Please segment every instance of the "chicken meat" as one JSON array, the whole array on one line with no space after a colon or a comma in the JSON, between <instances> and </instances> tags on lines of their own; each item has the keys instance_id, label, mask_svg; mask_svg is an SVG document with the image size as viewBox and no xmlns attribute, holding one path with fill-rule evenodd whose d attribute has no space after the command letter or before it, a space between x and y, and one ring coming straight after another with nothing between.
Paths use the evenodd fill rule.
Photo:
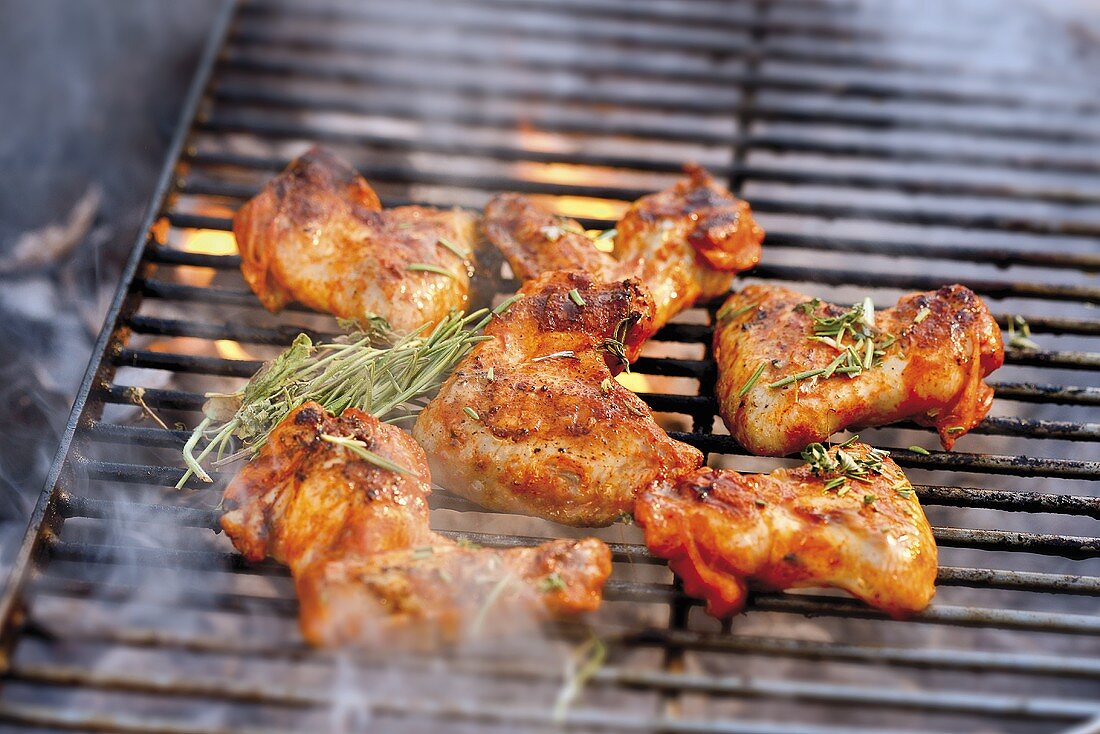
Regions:
<instances>
[{"instance_id":1,"label":"chicken meat","mask_svg":"<svg viewBox=\"0 0 1100 734\"><path fill-rule=\"evenodd\" d=\"M857 443L827 450L817 444L817 464L747 476L731 470L704 468L674 480L659 481L640 495L635 513L651 552L669 561L670 568L681 578L686 594L705 600L708 614L725 619L744 608L749 587L775 591L791 588L828 586L842 589L894 617L904 617L924 609L934 595L937 572L937 550L930 526L911 486L898 466L885 453ZM844 474L854 468L863 475L858 479Z\"/></svg>"},{"instance_id":2,"label":"chicken meat","mask_svg":"<svg viewBox=\"0 0 1100 734\"><path fill-rule=\"evenodd\" d=\"M429 524L430 473L423 451L408 433L352 408L337 418L313 402L293 410L274 430L261 450L226 489L222 526L238 550L252 562L269 556L291 568L300 602L300 626L307 641L319 645L359 644L428 646L465 640L485 632L507 630L545 618L571 615L596 609L611 565L608 547L597 539L555 540L536 547L501 550L463 546L431 531Z\"/></svg>"},{"instance_id":3,"label":"chicken meat","mask_svg":"<svg viewBox=\"0 0 1100 734\"><path fill-rule=\"evenodd\" d=\"M647 404L612 378L637 355L642 342L652 331L652 300L637 280L607 282L581 271L547 273L523 284L521 298L483 330L488 340L476 345L419 416L412 432L427 452L432 472L441 485L490 509L529 514L573 525L605 525L632 511L636 493L657 478L677 476L701 465L700 451L670 438L655 422Z\"/></svg>"},{"instance_id":4,"label":"chicken meat","mask_svg":"<svg viewBox=\"0 0 1100 734\"><path fill-rule=\"evenodd\" d=\"M478 217L464 210L409 206L383 209L375 192L354 168L326 149L314 148L295 160L237 212L233 228L241 258L241 269L247 283L268 310L276 312L292 301L344 318L364 320L372 316L384 317L398 333L407 333L423 325L435 323L453 309L466 308L474 249L478 234Z\"/></svg>"},{"instance_id":5,"label":"chicken meat","mask_svg":"<svg viewBox=\"0 0 1100 734\"><path fill-rule=\"evenodd\" d=\"M655 307L654 324L658 329L681 311L699 301L727 294L735 273L752 268L759 260L764 231L753 221L749 204L735 197L699 166L686 166L686 176L667 190L645 196L635 202L618 223L614 239L614 256L599 251L577 221L553 215L526 196L511 193L499 195L486 205L484 227L487 238L502 252L518 278L526 280L553 270L583 270L606 281L636 276L652 292Z\"/></svg>"},{"instance_id":6,"label":"chicken meat","mask_svg":"<svg viewBox=\"0 0 1100 734\"><path fill-rule=\"evenodd\" d=\"M714 336L714 350L718 368L717 392L720 413L731 434L750 452L761 455L786 455L849 427L877 426L907 419L936 428L945 449L983 420L991 406L993 391L982 379L1003 364L1004 354L1000 329L980 298L960 284L903 296L895 307L879 311L862 304L847 310L778 286L753 285L730 297L721 310Z\"/></svg>"}]
</instances>

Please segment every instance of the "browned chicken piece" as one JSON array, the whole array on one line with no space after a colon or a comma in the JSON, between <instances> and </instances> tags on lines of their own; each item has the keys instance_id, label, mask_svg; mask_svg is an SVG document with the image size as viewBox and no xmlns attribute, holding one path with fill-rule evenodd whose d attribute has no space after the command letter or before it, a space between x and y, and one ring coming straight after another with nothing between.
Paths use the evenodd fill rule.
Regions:
<instances>
[{"instance_id":1,"label":"browned chicken piece","mask_svg":"<svg viewBox=\"0 0 1100 734\"><path fill-rule=\"evenodd\" d=\"M526 283L520 291L521 299L483 331L490 339L477 345L419 416L412 433L425 448L436 480L443 486L488 508L529 514L573 525L606 525L631 511L636 493L657 478L675 476L700 466L703 456L694 448L673 440L656 424L646 403L612 379L637 352L651 329L652 300L635 279L606 283L582 272L553 272Z\"/></svg>"},{"instance_id":2,"label":"browned chicken piece","mask_svg":"<svg viewBox=\"0 0 1100 734\"><path fill-rule=\"evenodd\" d=\"M224 492L227 511L220 523L237 548L252 562L269 556L289 566L301 601L300 622L306 640L319 645L354 643L421 645L456 641L548 617L566 616L597 608L610 567L610 551L596 539L551 541L538 547L501 550L463 547L429 530L427 498L430 492L430 476L424 453L409 434L353 408L336 418L314 402L297 408L277 426L257 457L245 467ZM400 468L400 472L379 464L378 458Z\"/></svg>"},{"instance_id":3,"label":"browned chicken piece","mask_svg":"<svg viewBox=\"0 0 1100 734\"><path fill-rule=\"evenodd\" d=\"M668 559L670 568L681 578L686 594L706 600L708 614L723 619L743 609L749 587L775 591L790 588L828 586L842 589L897 618L925 609L935 592L937 549L927 520L903 471L884 454L859 443L820 452L837 465L832 472L805 466L756 475L704 468L675 480L658 482L640 496L634 515L644 528L647 546L656 555ZM881 471L865 470L863 481L849 478L838 484L837 477L843 477L838 450L857 465L871 464Z\"/></svg>"},{"instance_id":4,"label":"browned chicken piece","mask_svg":"<svg viewBox=\"0 0 1100 734\"><path fill-rule=\"evenodd\" d=\"M434 545L314 564L297 577L304 636L316 645L334 646L350 640L371 645L394 645L423 649L488 635L512 634L527 630L539 622L598 609L602 598L602 587L611 570L609 548L597 538L550 541L536 547L501 550L459 547L438 536Z\"/></svg>"},{"instance_id":5,"label":"browned chicken piece","mask_svg":"<svg viewBox=\"0 0 1100 734\"><path fill-rule=\"evenodd\" d=\"M652 292L655 304L654 323L658 329L681 311L701 299L713 298L727 293L735 273L752 268L759 260L763 231L754 221L748 204L732 195L699 166L686 166L687 176L665 191L645 196L635 202L617 225L613 257L598 250L577 221L552 214L520 194L500 194L486 205L484 226L487 238L501 250L518 278L526 280L552 270L583 270L607 281L636 276Z\"/></svg>"},{"instance_id":6,"label":"browned chicken piece","mask_svg":"<svg viewBox=\"0 0 1100 734\"><path fill-rule=\"evenodd\" d=\"M786 455L849 427L877 426L907 419L937 428L944 448L950 450L955 440L981 422L990 408L994 391L981 380L1003 364L1004 354L1000 329L980 298L962 285L947 286L937 291L905 295L895 307L873 312L873 318L864 316L859 306L847 310L778 286L753 285L730 297L720 312L713 343L719 376L717 386L720 413L731 434L752 454ZM833 337L846 322L839 345Z\"/></svg>"},{"instance_id":7,"label":"browned chicken piece","mask_svg":"<svg viewBox=\"0 0 1100 734\"><path fill-rule=\"evenodd\" d=\"M383 210L376 194L355 169L326 149L314 148L295 160L239 210L233 221L244 278L269 311L278 311L293 300L343 318L363 320L372 315L384 317L398 333L407 333L424 324L435 323L453 309L466 308L474 245L477 237L477 217L466 211L407 206Z\"/></svg>"}]
</instances>

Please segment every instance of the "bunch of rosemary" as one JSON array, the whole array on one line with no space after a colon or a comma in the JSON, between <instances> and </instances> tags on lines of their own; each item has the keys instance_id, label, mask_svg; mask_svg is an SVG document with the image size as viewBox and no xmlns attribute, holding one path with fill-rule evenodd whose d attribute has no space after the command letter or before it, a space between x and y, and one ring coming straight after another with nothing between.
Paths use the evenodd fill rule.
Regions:
<instances>
[{"instance_id":1,"label":"bunch of rosemary","mask_svg":"<svg viewBox=\"0 0 1100 734\"><path fill-rule=\"evenodd\" d=\"M208 394L203 417L182 450L187 470L175 487L181 488L193 475L205 482L213 481L201 463L214 452L216 466L256 453L264 445L271 430L293 410L307 401L315 401L337 416L351 406L390 422L411 418L419 406L412 402L435 389L476 343L487 338L478 334L493 316L504 311L520 297L516 295L491 311L483 309L467 315L453 310L426 335L426 326L404 337L396 337L385 322L377 319L332 342L315 345L306 334L300 334L288 349L262 367L241 390L231 394ZM225 452L235 438L243 444L243 449L227 456Z\"/></svg>"}]
</instances>

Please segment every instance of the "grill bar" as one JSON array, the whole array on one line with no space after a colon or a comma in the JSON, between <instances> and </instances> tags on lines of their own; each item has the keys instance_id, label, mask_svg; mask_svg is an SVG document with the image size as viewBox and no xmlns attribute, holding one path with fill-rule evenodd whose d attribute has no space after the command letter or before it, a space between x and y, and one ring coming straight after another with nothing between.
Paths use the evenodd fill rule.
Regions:
<instances>
[{"instance_id":1,"label":"grill bar","mask_svg":"<svg viewBox=\"0 0 1100 734\"><path fill-rule=\"evenodd\" d=\"M1034 234L1100 237L1100 222L1036 219L995 214L971 215L947 211L915 210L771 200L764 197L753 197L753 210L763 213L795 214L826 219L848 218L886 221L931 226L939 225L967 229L977 229ZM634 200L650 192L642 189L576 184L549 184L514 178L452 174L430 176L412 169L383 170L374 168L369 174L373 181L402 184L431 183L472 190L502 191L507 190L563 196L580 196L605 199ZM243 200L253 197L260 189L256 186L192 177L181 182L180 188L183 193ZM1070 298L1085 298L1100 301L1100 289L1087 287L1036 285L1037 292L1074 293ZM1015 286L1022 292L996 294L1000 297L1027 294L1029 284L1022 283Z\"/></svg>"},{"instance_id":2,"label":"grill bar","mask_svg":"<svg viewBox=\"0 0 1100 734\"><path fill-rule=\"evenodd\" d=\"M938 712L973 713L1046 719L1075 718L1100 713L1100 703L1070 699L1030 699L1007 697L992 697L937 691L932 702L925 693L868 689L832 684L703 676L603 667L589 679L592 686L620 686L632 688L693 692L737 697L795 699L835 705L859 705L907 709L924 709ZM15 679L59 686L82 686L166 695L210 698L288 707L324 707L332 704L331 693L324 688L304 689L300 687L265 686L226 680L206 682L190 678L176 678L165 681L151 681L146 677L98 673L76 667L39 665L18 668L10 675ZM532 667L471 665L467 663L459 669L490 677L542 680L557 678L555 673Z\"/></svg>"},{"instance_id":3,"label":"grill bar","mask_svg":"<svg viewBox=\"0 0 1100 734\"><path fill-rule=\"evenodd\" d=\"M1024 171L1087 174L1100 173L1100 164L1090 160L1017 150L992 153L973 149L946 149L931 146L917 147L892 142L827 140L804 138L782 133L751 133L734 136L734 141L754 150L772 153L805 153L837 157L867 158L885 161L947 163L961 166L1001 168ZM613 135L646 138L656 141L692 143L702 145L724 145L729 143L728 135L686 128L654 127L643 122L614 123L575 116L536 117L530 122L546 132L568 134ZM200 127L203 131L226 133L238 132L261 137L316 140L336 144L372 145L377 136L318 127L312 128L275 123L260 116L220 112L201 122ZM270 92L252 87L240 87L224 83L215 94L226 103L237 101L269 107L284 107L293 111L367 113L366 108L342 97L314 93ZM495 126L508 131L519 129L523 118L490 110L480 110L476 113L442 118L446 121L474 126ZM391 102L372 108L371 113L413 118L417 108Z\"/></svg>"}]
</instances>

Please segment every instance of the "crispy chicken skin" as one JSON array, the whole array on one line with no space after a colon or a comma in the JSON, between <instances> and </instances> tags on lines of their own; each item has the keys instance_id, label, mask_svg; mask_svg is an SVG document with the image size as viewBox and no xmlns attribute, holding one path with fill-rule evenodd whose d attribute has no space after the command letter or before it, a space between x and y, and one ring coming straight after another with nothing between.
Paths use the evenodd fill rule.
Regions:
<instances>
[{"instance_id":1,"label":"crispy chicken skin","mask_svg":"<svg viewBox=\"0 0 1100 734\"><path fill-rule=\"evenodd\" d=\"M823 489L829 474L815 475L809 466L779 470L766 475L743 475L734 471L704 468L675 480L658 481L640 496L634 515L644 528L647 546L656 555L668 559L670 568L681 578L685 593L706 600L708 614L724 619L744 608L748 587L771 590L813 586L838 587L897 618L925 609L936 591L937 551L930 527L905 475L890 458L884 458L883 474L871 475L868 482L847 481L847 491ZM855 459L866 458L871 447L857 443L843 449Z\"/></svg>"},{"instance_id":2,"label":"crispy chicken skin","mask_svg":"<svg viewBox=\"0 0 1100 734\"><path fill-rule=\"evenodd\" d=\"M618 224L613 257L597 250L577 221L555 216L521 194L501 194L490 201L485 210L485 236L502 251L518 278L526 280L548 271L568 269L586 271L606 281L637 276L651 292L655 301L654 325L658 328L700 299L709 299L727 293L735 273L752 268L759 261L763 230L754 222L749 205L733 196L699 166L686 166L686 176L667 190L646 196L635 202Z\"/></svg>"},{"instance_id":3,"label":"crispy chicken skin","mask_svg":"<svg viewBox=\"0 0 1100 734\"><path fill-rule=\"evenodd\" d=\"M412 433L426 450L432 470L439 484L488 508L529 514L572 525L604 526L632 510L635 494L655 479L680 474L698 467L703 460L698 450L669 438L654 420L646 404L611 378L624 366L603 344L619 332L627 359L635 359L643 340L652 332L652 300L636 280L603 282L583 272L552 272L527 282L519 292L523 297L483 331L490 339L477 345L419 416ZM583 306L569 296L574 288Z\"/></svg>"},{"instance_id":4,"label":"crispy chicken skin","mask_svg":"<svg viewBox=\"0 0 1100 734\"><path fill-rule=\"evenodd\" d=\"M453 308L462 309L467 304L471 263L440 244L441 238L472 254L477 235L477 218L469 212L409 206L383 210L376 194L354 168L324 148L314 148L295 160L239 210L233 221L244 278L266 308L274 313L293 300L340 317L360 319L373 314L386 318L397 332L406 333L426 323L435 323ZM423 270L410 270L408 266L427 265L443 269L453 277Z\"/></svg>"},{"instance_id":5,"label":"crispy chicken skin","mask_svg":"<svg viewBox=\"0 0 1100 734\"><path fill-rule=\"evenodd\" d=\"M600 603L602 586L610 572L610 554L606 545L596 539L552 541L537 547L501 550L464 547L430 531L428 519L429 471L423 451L408 433L352 408L336 418L314 402L294 410L272 433L267 444L226 489L222 526L238 550L253 562L269 556L289 566L300 598L300 624L306 640L319 645L358 643L425 646L461 640L483 631L498 631L543 617L558 617L596 609ZM380 468L322 436L361 440L368 450L408 470L408 475Z\"/></svg>"},{"instance_id":6,"label":"crispy chicken skin","mask_svg":"<svg viewBox=\"0 0 1100 734\"><path fill-rule=\"evenodd\" d=\"M897 338L875 366L851 377L837 373L828 378L811 378L773 389L769 384L798 373L827 366L839 354L832 346L813 340L813 316L837 316L846 310L824 302L811 314L798 307L810 297L778 286L752 285L731 296L722 310L738 315L720 321L713 336L718 372L717 392L721 416L733 436L750 452L761 455L786 455L849 427L876 426L907 419L937 428L944 448L950 450L955 440L981 422L991 406L993 390L981 380L1003 364L1004 354L1000 329L980 298L964 286L951 285L932 292L908 294L895 307L874 312L875 334L892 334ZM762 363L763 371L742 397L739 393Z\"/></svg>"}]
</instances>

